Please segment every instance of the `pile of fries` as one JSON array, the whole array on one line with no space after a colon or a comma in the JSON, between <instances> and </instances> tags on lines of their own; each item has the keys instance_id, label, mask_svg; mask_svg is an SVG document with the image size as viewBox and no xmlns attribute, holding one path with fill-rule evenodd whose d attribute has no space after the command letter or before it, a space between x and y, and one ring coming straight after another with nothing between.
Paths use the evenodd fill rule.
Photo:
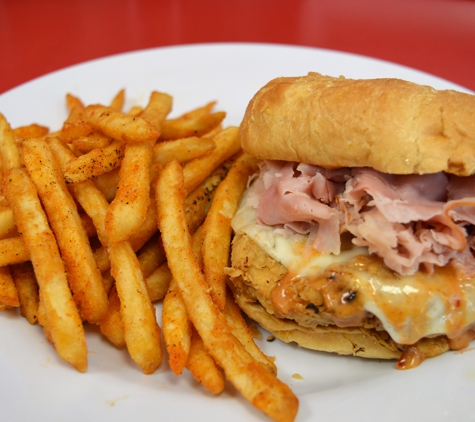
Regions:
<instances>
[{"instance_id":1,"label":"pile of fries","mask_svg":"<svg viewBox=\"0 0 475 422\"><path fill-rule=\"evenodd\" d=\"M161 363L164 344L168 353L170 369L179 376L185 368L207 389L216 395L223 391L226 378L251 403L276 421L293 421L297 412L299 402L288 386L277 379L274 362L258 348L226 284L225 268L228 264L232 233L230 223L250 177L257 169L256 160L241 151L238 127L222 128L225 112L213 112L213 102L175 118L168 117L172 107L172 96L154 91L145 107L135 106L124 112L125 93L122 89L108 105L84 105L78 97L68 94L65 102L69 113L61 129L53 133L47 128L37 124L12 129L4 116L0 113L0 151L2 184L0 202L0 310L15 308L32 324L39 323L59 356L82 373L87 369L87 348L84 324L97 324L104 336L116 347L125 347L133 360L145 374L152 374ZM163 300L162 327L157 324L155 301Z\"/></svg>"}]
</instances>

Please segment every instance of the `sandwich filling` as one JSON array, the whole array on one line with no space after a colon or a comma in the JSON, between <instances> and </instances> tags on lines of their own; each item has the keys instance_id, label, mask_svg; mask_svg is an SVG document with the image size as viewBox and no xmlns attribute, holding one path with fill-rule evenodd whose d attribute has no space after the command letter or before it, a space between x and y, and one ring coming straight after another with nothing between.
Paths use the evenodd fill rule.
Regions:
<instances>
[{"instance_id":1,"label":"sandwich filling","mask_svg":"<svg viewBox=\"0 0 475 422\"><path fill-rule=\"evenodd\" d=\"M447 335L452 348L464 348L472 337L475 324L475 267L473 231L475 224L475 178L459 177L441 173L422 175L388 175L369 168L347 168L330 170L311 165L264 160L259 176L248 190L232 223L235 232L246 236L261 247L270 257L285 267L285 274L275 283L263 282L256 287L257 295L267 311L280 318L292 319L305 326L334 325L341 327L363 326L387 331L393 340L400 344L413 344L425 337Z\"/></svg>"}]
</instances>

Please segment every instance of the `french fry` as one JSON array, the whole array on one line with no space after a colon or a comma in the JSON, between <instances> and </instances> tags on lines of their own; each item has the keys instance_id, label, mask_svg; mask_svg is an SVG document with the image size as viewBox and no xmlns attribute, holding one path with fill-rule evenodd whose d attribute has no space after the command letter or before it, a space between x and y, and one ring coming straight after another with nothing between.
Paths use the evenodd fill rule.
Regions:
<instances>
[{"instance_id":1,"label":"french fry","mask_svg":"<svg viewBox=\"0 0 475 422\"><path fill-rule=\"evenodd\" d=\"M120 348L125 346L124 328L120 308L120 300L115 285L113 285L109 293L109 307L107 316L100 324L100 331L115 347Z\"/></svg>"},{"instance_id":2,"label":"french fry","mask_svg":"<svg viewBox=\"0 0 475 422\"><path fill-rule=\"evenodd\" d=\"M38 137L46 136L49 132L49 128L38 124L30 124L30 125L18 127L13 129L13 134L15 138L19 138Z\"/></svg>"},{"instance_id":3,"label":"french fry","mask_svg":"<svg viewBox=\"0 0 475 422\"><path fill-rule=\"evenodd\" d=\"M82 101L77 97L67 92L66 97L66 104L67 108L70 112L74 108L83 109L84 111L85 107Z\"/></svg>"},{"instance_id":4,"label":"french fry","mask_svg":"<svg viewBox=\"0 0 475 422\"><path fill-rule=\"evenodd\" d=\"M92 127L87 121L83 120L73 120L71 121L67 121L64 123L59 135L60 138L63 142L70 143L79 138L87 136L92 133ZM79 115L78 117L71 117L71 119L80 119ZM75 108L71 113L79 109ZM82 109L78 111L82 113Z\"/></svg>"},{"instance_id":5,"label":"french fry","mask_svg":"<svg viewBox=\"0 0 475 422\"><path fill-rule=\"evenodd\" d=\"M105 107L100 105L88 105L85 110L86 118L93 128L116 140L128 143L151 141L156 141L160 134L153 124L142 118L136 117L121 113L109 107Z\"/></svg>"},{"instance_id":6,"label":"french fry","mask_svg":"<svg viewBox=\"0 0 475 422\"><path fill-rule=\"evenodd\" d=\"M224 390L225 384L225 380L221 371L205 348L203 342L195 328L192 326L190 349L186 367L192 374L195 379L199 382L209 391L213 394L218 395Z\"/></svg>"},{"instance_id":7,"label":"french fry","mask_svg":"<svg viewBox=\"0 0 475 422\"><path fill-rule=\"evenodd\" d=\"M225 318L211 298L206 281L193 253L190 236L185 217L184 202L186 194L182 169L178 161L172 161L162 171L156 183L156 194L158 222L168 260L168 264L179 287L190 319L200 335L206 348L220 367L224 369L226 376L249 402L275 420L285 422L294 420L298 407L298 400L287 385L283 383L254 360L230 331Z\"/></svg>"},{"instance_id":8,"label":"french fry","mask_svg":"<svg viewBox=\"0 0 475 422\"><path fill-rule=\"evenodd\" d=\"M107 211L105 223L110 242L115 243L129 239L140 227L147 217L147 211L150 205L150 174L149 169L151 164L153 148L153 144L149 141L126 144L124 156L119 173L119 184L116 194Z\"/></svg>"},{"instance_id":9,"label":"french fry","mask_svg":"<svg viewBox=\"0 0 475 422\"><path fill-rule=\"evenodd\" d=\"M240 309L234 300L232 294L226 296L226 305L223 313L233 334L241 343L251 356L257 361L261 363L266 370L275 375L277 375L277 368L273 361L260 350L254 341L254 339L250 330L243 317Z\"/></svg>"},{"instance_id":10,"label":"french fry","mask_svg":"<svg viewBox=\"0 0 475 422\"><path fill-rule=\"evenodd\" d=\"M122 109L124 105L125 99L125 89L121 89L114 97L112 101L111 100L110 108L120 112Z\"/></svg>"},{"instance_id":11,"label":"french fry","mask_svg":"<svg viewBox=\"0 0 475 422\"><path fill-rule=\"evenodd\" d=\"M164 166L173 159L177 159L180 163L184 163L200 157L213 150L216 146L213 140L192 136L194 137L183 138L175 140L158 142L155 146L153 152L153 161L159 163Z\"/></svg>"},{"instance_id":12,"label":"french fry","mask_svg":"<svg viewBox=\"0 0 475 422\"><path fill-rule=\"evenodd\" d=\"M107 235L105 227L105 218L107 209L109 205L104 197L93 181L87 180L83 182L69 185L69 189L72 194L92 220L96 229L98 238L103 245L108 245ZM63 170L69 161L75 159L73 152L57 138L48 138L47 142L52 150L61 168Z\"/></svg>"},{"instance_id":13,"label":"french fry","mask_svg":"<svg viewBox=\"0 0 475 422\"><path fill-rule=\"evenodd\" d=\"M12 168L19 168L22 164L20 151L15 143L15 139L14 134L9 124L4 115L0 113L0 155L3 171L5 173Z\"/></svg>"},{"instance_id":14,"label":"french fry","mask_svg":"<svg viewBox=\"0 0 475 422\"><path fill-rule=\"evenodd\" d=\"M102 174L109 172L119 166L122 160L125 146L122 142L115 141L103 148L95 149L71 161L64 166L63 173L65 179L67 183L78 183L90 179L92 179Z\"/></svg>"},{"instance_id":15,"label":"french fry","mask_svg":"<svg viewBox=\"0 0 475 422\"><path fill-rule=\"evenodd\" d=\"M30 260L30 253L26 245L22 236L13 237L0 240L0 267L9 265L22 263Z\"/></svg>"},{"instance_id":16,"label":"french fry","mask_svg":"<svg viewBox=\"0 0 475 422\"><path fill-rule=\"evenodd\" d=\"M242 196L246 188L249 177L257 171L257 159L243 152L236 160L225 178L216 189L211 207L204 222L202 250L203 260L203 268L206 280L210 287L211 296L220 309L224 310L226 303L226 275L223 269L229 265L230 246L232 233L231 222L238 208Z\"/></svg>"},{"instance_id":17,"label":"french fry","mask_svg":"<svg viewBox=\"0 0 475 422\"><path fill-rule=\"evenodd\" d=\"M116 286L121 305L120 309L124 331L125 342L130 355L145 374L153 373L162 360L163 352L160 339L161 331L156 320L155 309L150 300L137 257L129 243L124 241L112 244L108 249L111 262L111 273L116 281Z\"/></svg>"},{"instance_id":18,"label":"french fry","mask_svg":"<svg viewBox=\"0 0 475 422\"><path fill-rule=\"evenodd\" d=\"M190 349L191 335L191 324L188 319L186 309L175 281L172 279L167 293L163 301L162 320L163 335L169 358L169 365L173 372L177 375L181 374L187 362Z\"/></svg>"},{"instance_id":19,"label":"french fry","mask_svg":"<svg viewBox=\"0 0 475 422\"><path fill-rule=\"evenodd\" d=\"M26 262L21 264L13 265L10 267L12 275L18 294L20 302L20 312L23 317L25 317L30 324L36 324L39 304L39 296L38 285L31 262Z\"/></svg>"},{"instance_id":20,"label":"french fry","mask_svg":"<svg viewBox=\"0 0 475 422\"><path fill-rule=\"evenodd\" d=\"M102 174L94 178L94 182L109 203L113 200L116 194L119 180L119 175L120 169L119 167Z\"/></svg>"},{"instance_id":21,"label":"french fry","mask_svg":"<svg viewBox=\"0 0 475 422\"><path fill-rule=\"evenodd\" d=\"M166 261L166 257L161 240L159 233L157 233L151 237L149 241L138 251L137 255L142 271L144 278L147 278L157 268L161 265Z\"/></svg>"},{"instance_id":22,"label":"french fry","mask_svg":"<svg viewBox=\"0 0 475 422\"><path fill-rule=\"evenodd\" d=\"M167 263L164 263L156 269L147 277L145 281L147 286L147 290L150 298L153 303L164 298L169 288L170 283L172 279L172 275L169 268Z\"/></svg>"},{"instance_id":23,"label":"french fry","mask_svg":"<svg viewBox=\"0 0 475 422\"><path fill-rule=\"evenodd\" d=\"M184 165L183 170L185 181L185 188L188 193L191 192L203 182L210 173L225 161L240 151L239 130L237 127L230 127L217 134L213 139L216 144L216 148L208 154L202 157L193 160Z\"/></svg>"},{"instance_id":24,"label":"french fry","mask_svg":"<svg viewBox=\"0 0 475 422\"><path fill-rule=\"evenodd\" d=\"M212 130L222 122L226 116L226 112L217 112L209 114L201 115L196 117L194 116L184 118L180 117L175 119L168 119L163 122L160 137L163 140L171 140L195 136L199 137L204 135L208 132Z\"/></svg>"},{"instance_id":25,"label":"french fry","mask_svg":"<svg viewBox=\"0 0 475 422\"><path fill-rule=\"evenodd\" d=\"M76 303L83 318L92 323L99 323L107 314L107 296L105 292L101 274L96 265L87 235L84 230L74 201L70 194L62 177L60 167L46 141L39 138L30 138L23 141L21 145L25 165L32 180L36 187L55 235L68 272L69 283Z\"/></svg>"},{"instance_id":26,"label":"french fry","mask_svg":"<svg viewBox=\"0 0 475 422\"><path fill-rule=\"evenodd\" d=\"M65 270L54 235L49 227L48 222L37 195L36 189L25 170L21 169L12 169L6 174L4 187L7 198L11 205L14 213L16 223L30 252L31 259L40 289L50 337L59 356L64 360L72 365L79 371L84 372L87 368L87 352L86 341L83 326L69 288Z\"/></svg>"},{"instance_id":27,"label":"french fry","mask_svg":"<svg viewBox=\"0 0 475 422\"><path fill-rule=\"evenodd\" d=\"M108 137L98 133L94 133L87 136L80 137L76 139L73 139L72 144L73 148L83 154L91 151L95 149L105 148L107 146L112 142L112 139Z\"/></svg>"},{"instance_id":28,"label":"french fry","mask_svg":"<svg viewBox=\"0 0 475 422\"><path fill-rule=\"evenodd\" d=\"M160 133L162 124L163 121L170 112L172 107L172 98L169 94L153 91L150 96L149 101L147 105L144 110L140 113L140 117L146 120L152 124Z\"/></svg>"},{"instance_id":29,"label":"french fry","mask_svg":"<svg viewBox=\"0 0 475 422\"><path fill-rule=\"evenodd\" d=\"M2 239L13 235L17 233L16 226L14 220L13 213L10 206L5 205L0 207L0 239Z\"/></svg>"},{"instance_id":30,"label":"french fry","mask_svg":"<svg viewBox=\"0 0 475 422\"><path fill-rule=\"evenodd\" d=\"M133 116L139 116L142 111L143 111L143 107L136 105L135 104L127 113L128 115Z\"/></svg>"},{"instance_id":31,"label":"french fry","mask_svg":"<svg viewBox=\"0 0 475 422\"><path fill-rule=\"evenodd\" d=\"M18 293L11 274L10 268L9 266L0 267L0 308L3 309L14 307L19 307L20 303Z\"/></svg>"}]
</instances>

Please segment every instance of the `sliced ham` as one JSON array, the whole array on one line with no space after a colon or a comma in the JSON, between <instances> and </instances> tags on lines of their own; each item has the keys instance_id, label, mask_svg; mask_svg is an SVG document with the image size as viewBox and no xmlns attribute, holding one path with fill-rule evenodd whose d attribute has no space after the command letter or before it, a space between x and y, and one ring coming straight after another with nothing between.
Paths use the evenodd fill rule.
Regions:
<instances>
[{"instance_id":1,"label":"sliced ham","mask_svg":"<svg viewBox=\"0 0 475 422\"><path fill-rule=\"evenodd\" d=\"M263 224L275 226L277 230L308 234L310 246L322 252L338 254L340 250L340 232L347 231L354 235L353 243L358 246L367 246L370 253L378 254L388 267L401 274L412 274L422 267L431 272L434 265L442 266L451 261L475 270L475 260L471 248L475 243L470 233L475 222L475 177L450 177L443 173L424 175L389 175L367 168L328 170L313 165L265 161L259 179L256 183L260 184L259 199L254 197L258 221Z\"/></svg>"}]
</instances>

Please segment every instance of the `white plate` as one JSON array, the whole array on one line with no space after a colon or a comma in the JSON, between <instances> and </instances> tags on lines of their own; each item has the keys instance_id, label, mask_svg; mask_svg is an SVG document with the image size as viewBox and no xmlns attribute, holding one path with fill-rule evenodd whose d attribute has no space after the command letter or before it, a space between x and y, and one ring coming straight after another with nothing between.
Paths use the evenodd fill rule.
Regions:
<instances>
[{"instance_id":1,"label":"white plate","mask_svg":"<svg viewBox=\"0 0 475 422\"><path fill-rule=\"evenodd\" d=\"M209 44L153 49L100 59L56 72L23 85L0 96L0 110L14 126L37 122L57 129L66 116L64 97L67 91L77 95L87 103L108 102L119 89L126 88L129 105L136 103L145 104L152 89L164 91L174 96L174 115L217 99L219 109L227 111L226 124L239 125L247 103L256 90L270 79L284 75L303 75L309 71L360 78L377 77L398 77L440 88L462 88L439 78L398 65L359 56L321 49L261 44ZM117 350L102 339L97 329L88 329L89 368L86 374L81 374L62 362L44 338L41 327L30 325L14 311L0 312L0 421L86 421L178 421L189 420L262 421L268 419L243 400L230 386L220 397L212 397L187 374L175 378L165 361L153 375L143 375L123 350ZM396 371L394 363L335 356L308 351L276 341L269 343L264 340L258 342L265 352L276 357L280 378L291 386L300 399L299 421L364 421L380 419L386 421L458 421L475 419L473 396L475 389L475 352L450 353L425 362L418 368L404 372ZM291 377L297 373L304 378L300 380Z\"/></svg>"}]
</instances>

